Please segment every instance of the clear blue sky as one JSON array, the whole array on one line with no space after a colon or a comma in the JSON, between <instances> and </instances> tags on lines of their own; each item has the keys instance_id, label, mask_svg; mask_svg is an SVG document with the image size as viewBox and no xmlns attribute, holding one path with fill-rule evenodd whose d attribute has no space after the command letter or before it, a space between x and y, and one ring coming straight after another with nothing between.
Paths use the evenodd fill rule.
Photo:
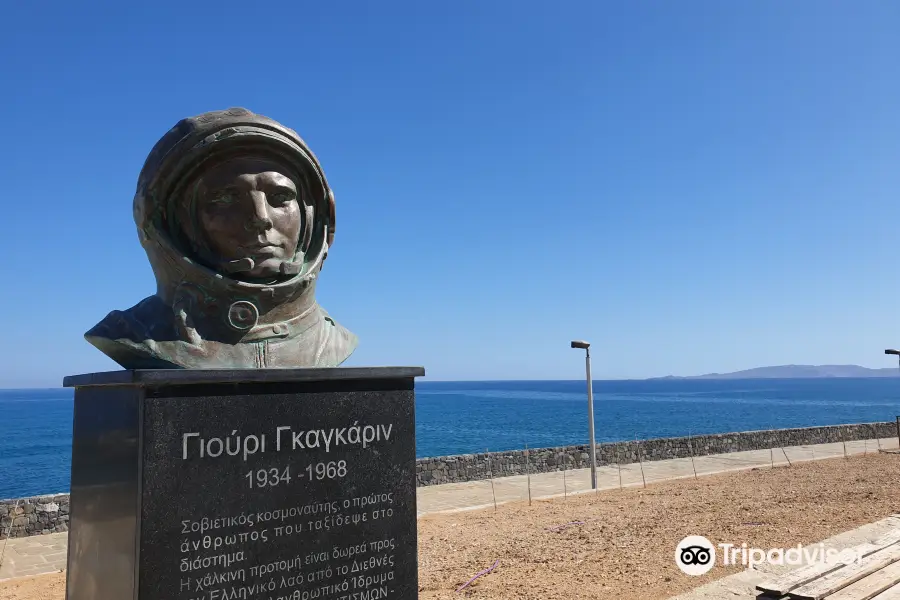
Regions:
<instances>
[{"instance_id":1,"label":"clear blue sky","mask_svg":"<svg viewBox=\"0 0 900 600\"><path fill-rule=\"evenodd\" d=\"M240 3L159 1L150 3L7 3L0 37L2 218L0 387L57 386L65 374L118 368L81 336L110 310L128 308L156 289L130 213L136 178L149 148L178 118L239 105L279 120L300 132L321 159L337 199L337 236L319 285L320 302L337 320L359 335L362 344L347 365L423 365L434 379L581 378L582 357L567 346L572 337L593 341L595 378L627 378L722 371L784 363L894 365L881 351L900 342L900 204L900 3L883 1L597 1L319 2Z\"/></svg>"}]
</instances>

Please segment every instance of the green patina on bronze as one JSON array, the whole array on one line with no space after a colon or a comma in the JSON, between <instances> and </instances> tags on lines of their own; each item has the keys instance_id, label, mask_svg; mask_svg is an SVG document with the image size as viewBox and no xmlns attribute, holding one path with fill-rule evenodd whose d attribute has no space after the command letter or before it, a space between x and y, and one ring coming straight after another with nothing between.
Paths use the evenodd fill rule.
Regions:
<instances>
[{"instance_id":1,"label":"green patina on bronze","mask_svg":"<svg viewBox=\"0 0 900 600\"><path fill-rule=\"evenodd\" d=\"M126 311L114 311L84 335L87 340L125 368L252 368L338 366L356 349L357 337L338 324L315 302L316 281L335 237L335 200L317 158L295 132L268 118L237 108L212 112L179 121L151 150L139 177L133 208L140 241L148 255L157 283L157 292Z\"/></svg>"}]
</instances>

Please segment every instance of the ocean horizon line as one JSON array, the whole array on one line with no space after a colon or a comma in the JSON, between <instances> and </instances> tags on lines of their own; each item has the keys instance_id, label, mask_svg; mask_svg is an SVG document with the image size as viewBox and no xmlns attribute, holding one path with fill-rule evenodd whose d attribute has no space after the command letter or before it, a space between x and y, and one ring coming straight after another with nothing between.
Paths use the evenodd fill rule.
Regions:
<instances>
[{"instance_id":1,"label":"ocean horizon line","mask_svg":"<svg viewBox=\"0 0 900 600\"><path fill-rule=\"evenodd\" d=\"M704 375L694 376L676 376L668 375L639 378L618 378L592 379L593 383L612 382L622 383L629 382L648 382L697 381L727 381L731 382L754 381L817 381L891 379L891 377L851 376L772 377L716 377ZM426 377L416 378L417 383L543 383L585 383L585 378L567 379L539 378L535 379L528 378L518 379L433 379ZM55 391L65 389L75 389L61 385L54 387L35 386L31 387L0 387L0 392L31 391ZM728 375L727 373L719 374L712 373L708 375Z\"/></svg>"},{"instance_id":2,"label":"ocean horizon line","mask_svg":"<svg viewBox=\"0 0 900 600\"><path fill-rule=\"evenodd\" d=\"M504 383L517 382L538 383L542 382L555 383L586 382L584 379L431 379L424 377L415 379L417 382L434 383ZM65 389L75 389L65 387L60 385L56 387L44 387L40 386L30 387L0 387L0 392L31 391L47 391ZM613 381L617 382L640 381L647 381L660 378L652 377L654 378L625 378L603 379L593 379L594 382Z\"/></svg>"},{"instance_id":3,"label":"ocean horizon line","mask_svg":"<svg viewBox=\"0 0 900 600\"><path fill-rule=\"evenodd\" d=\"M716 379L594 380L596 441L600 443L621 440L666 438L723 433L893 421L900 412L900 389L897 378L766 379ZM588 440L586 380L580 379L437 380L420 382L416 387L416 457L454 456L488 451L501 452L524 448L550 448L582 444ZM6 389L0 395L0 496L15 497L68 487L73 425L74 391L70 388L39 387Z\"/></svg>"}]
</instances>

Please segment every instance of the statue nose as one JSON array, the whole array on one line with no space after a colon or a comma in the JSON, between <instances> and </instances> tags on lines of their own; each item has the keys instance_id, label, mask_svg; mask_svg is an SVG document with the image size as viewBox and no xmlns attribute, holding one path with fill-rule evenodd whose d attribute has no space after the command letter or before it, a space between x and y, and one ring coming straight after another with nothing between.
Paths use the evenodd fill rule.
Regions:
<instances>
[{"instance_id":1,"label":"statue nose","mask_svg":"<svg viewBox=\"0 0 900 600\"><path fill-rule=\"evenodd\" d=\"M249 229L257 231L265 231L271 229L273 225L272 221L267 215L262 217L257 214L254 214L249 223Z\"/></svg>"},{"instance_id":2,"label":"statue nose","mask_svg":"<svg viewBox=\"0 0 900 600\"><path fill-rule=\"evenodd\" d=\"M259 192L251 193L252 205L252 213L247 225L247 229L255 231L265 231L273 228L273 223L269 215L269 206L265 194Z\"/></svg>"}]
</instances>

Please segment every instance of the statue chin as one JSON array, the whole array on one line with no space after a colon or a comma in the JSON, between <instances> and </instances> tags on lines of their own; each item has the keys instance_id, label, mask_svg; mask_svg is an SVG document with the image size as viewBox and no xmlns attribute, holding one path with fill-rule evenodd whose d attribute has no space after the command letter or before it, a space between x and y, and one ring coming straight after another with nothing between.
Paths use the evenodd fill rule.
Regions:
<instances>
[{"instance_id":1,"label":"statue chin","mask_svg":"<svg viewBox=\"0 0 900 600\"><path fill-rule=\"evenodd\" d=\"M249 281L269 280L273 281L297 275L303 266L294 261L269 259L260 263L255 262L253 258L243 257L221 263L221 267L225 272L238 279Z\"/></svg>"}]
</instances>

